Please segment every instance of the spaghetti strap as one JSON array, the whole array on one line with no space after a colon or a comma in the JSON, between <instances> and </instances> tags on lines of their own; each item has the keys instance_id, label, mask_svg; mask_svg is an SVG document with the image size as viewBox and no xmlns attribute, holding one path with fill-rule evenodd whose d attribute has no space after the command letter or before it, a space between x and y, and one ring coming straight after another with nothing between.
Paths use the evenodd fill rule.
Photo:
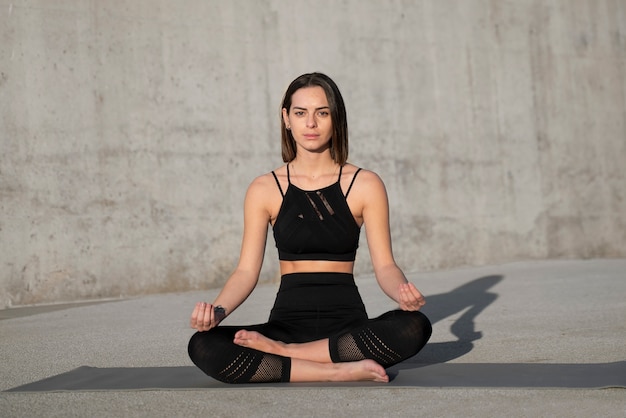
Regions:
<instances>
[{"instance_id":1,"label":"spaghetti strap","mask_svg":"<svg viewBox=\"0 0 626 418\"><path fill-rule=\"evenodd\" d=\"M361 168L358 168L354 175L352 180L347 191L345 195L345 198L347 198L358 174L361 170Z\"/></svg>"},{"instance_id":2,"label":"spaghetti strap","mask_svg":"<svg viewBox=\"0 0 626 418\"><path fill-rule=\"evenodd\" d=\"M288 184L291 184L290 177L289 163L287 163L286 166L287 174Z\"/></svg>"},{"instance_id":3,"label":"spaghetti strap","mask_svg":"<svg viewBox=\"0 0 626 418\"><path fill-rule=\"evenodd\" d=\"M274 177L278 187L284 199L284 193L277 177L274 171L271 172Z\"/></svg>"}]
</instances>

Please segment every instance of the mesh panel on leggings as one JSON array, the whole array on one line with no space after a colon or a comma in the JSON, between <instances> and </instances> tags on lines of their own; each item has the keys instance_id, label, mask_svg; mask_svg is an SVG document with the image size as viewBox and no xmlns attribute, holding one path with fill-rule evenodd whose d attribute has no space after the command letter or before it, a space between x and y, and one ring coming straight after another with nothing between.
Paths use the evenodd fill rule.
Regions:
<instances>
[{"instance_id":1,"label":"mesh panel on leggings","mask_svg":"<svg viewBox=\"0 0 626 418\"><path fill-rule=\"evenodd\" d=\"M250 380L251 383L269 382L280 382L283 375L283 360L281 357L270 355L264 355L255 373Z\"/></svg>"},{"instance_id":2,"label":"mesh panel on leggings","mask_svg":"<svg viewBox=\"0 0 626 418\"><path fill-rule=\"evenodd\" d=\"M402 356L386 345L381 339L377 337L371 329L364 329L355 335L349 333L341 336L337 339L337 352L341 362L357 361L365 359L374 359L380 364L394 363L402 360Z\"/></svg>"},{"instance_id":3,"label":"mesh panel on leggings","mask_svg":"<svg viewBox=\"0 0 626 418\"><path fill-rule=\"evenodd\" d=\"M365 359L372 359L387 368L416 354L427 342L431 334L432 329L429 321L424 315L418 312L409 312L393 311L382 315L378 318L371 320L364 326L347 333L329 338L330 355L333 362L342 362L357 361Z\"/></svg>"},{"instance_id":4,"label":"mesh panel on leggings","mask_svg":"<svg viewBox=\"0 0 626 418\"><path fill-rule=\"evenodd\" d=\"M243 376L245 376L247 371L252 367L255 362L255 357L250 353L240 353L234 360L223 369L219 373L221 380L231 383L235 383L241 381Z\"/></svg>"},{"instance_id":5,"label":"mesh panel on leggings","mask_svg":"<svg viewBox=\"0 0 626 418\"><path fill-rule=\"evenodd\" d=\"M230 383L251 383L274 382L288 381L289 375L285 375L289 368L284 365L285 359L281 357L273 355L252 351L240 353L234 360L223 369L219 373L220 380Z\"/></svg>"}]
</instances>

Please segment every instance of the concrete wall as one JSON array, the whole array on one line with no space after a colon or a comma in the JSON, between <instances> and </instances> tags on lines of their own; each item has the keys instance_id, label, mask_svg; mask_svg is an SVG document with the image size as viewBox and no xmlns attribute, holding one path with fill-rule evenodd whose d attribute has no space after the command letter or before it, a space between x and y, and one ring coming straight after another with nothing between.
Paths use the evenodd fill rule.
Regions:
<instances>
[{"instance_id":1,"label":"concrete wall","mask_svg":"<svg viewBox=\"0 0 626 418\"><path fill-rule=\"evenodd\" d=\"M281 165L278 129L279 102L286 85L301 72L324 71L338 81L347 102L351 134L351 162L377 171L386 182L390 197L395 254L400 265L408 271L544 258L626 257L626 0L446 0L396 1L162 0L0 0L0 307L201 288L220 284L236 264L240 243L243 193L253 177ZM270 240L262 280L277 278L275 251ZM369 272L368 253L361 251L356 272Z\"/></svg>"}]
</instances>

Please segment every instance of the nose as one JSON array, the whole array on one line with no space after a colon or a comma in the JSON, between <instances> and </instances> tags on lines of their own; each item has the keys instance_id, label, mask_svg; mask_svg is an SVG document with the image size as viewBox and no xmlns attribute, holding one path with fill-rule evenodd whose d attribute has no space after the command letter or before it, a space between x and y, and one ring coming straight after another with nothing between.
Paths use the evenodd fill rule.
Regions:
<instances>
[{"instance_id":1,"label":"nose","mask_svg":"<svg viewBox=\"0 0 626 418\"><path fill-rule=\"evenodd\" d=\"M316 127L317 123L316 120L315 115L316 114L312 113L307 116L306 125L308 128L312 128Z\"/></svg>"}]
</instances>

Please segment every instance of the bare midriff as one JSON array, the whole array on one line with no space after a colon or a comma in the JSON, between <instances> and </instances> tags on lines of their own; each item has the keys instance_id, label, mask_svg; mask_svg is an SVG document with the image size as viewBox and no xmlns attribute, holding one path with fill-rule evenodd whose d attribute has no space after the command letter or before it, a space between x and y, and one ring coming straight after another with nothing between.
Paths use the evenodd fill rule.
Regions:
<instances>
[{"instance_id":1,"label":"bare midriff","mask_svg":"<svg viewBox=\"0 0 626 418\"><path fill-rule=\"evenodd\" d=\"M281 275L296 273L322 272L345 273L353 274L354 262L338 261L312 260L301 260L297 261L280 261L280 267Z\"/></svg>"}]
</instances>

